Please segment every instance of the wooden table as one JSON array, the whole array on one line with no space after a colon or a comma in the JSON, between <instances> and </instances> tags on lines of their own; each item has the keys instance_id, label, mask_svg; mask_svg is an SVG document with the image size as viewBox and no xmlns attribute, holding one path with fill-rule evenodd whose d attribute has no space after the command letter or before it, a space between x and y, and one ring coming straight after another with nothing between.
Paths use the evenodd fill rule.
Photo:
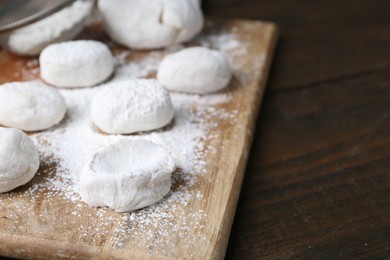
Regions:
<instances>
[{"instance_id":1,"label":"wooden table","mask_svg":"<svg viewBox=\"0 0 390 260\"><path fill-rule=\"evenodd\" d=\"M276 0L204 0L203 4L207 15L234 18L262 19L275 22L280 26L281 36L260 116L257 125L257 129L226 256L227 259L383 259L390 258L390 2L386 0L323 0L319 1L305 0L290 1Z\"/></svg>"}]
</instances>

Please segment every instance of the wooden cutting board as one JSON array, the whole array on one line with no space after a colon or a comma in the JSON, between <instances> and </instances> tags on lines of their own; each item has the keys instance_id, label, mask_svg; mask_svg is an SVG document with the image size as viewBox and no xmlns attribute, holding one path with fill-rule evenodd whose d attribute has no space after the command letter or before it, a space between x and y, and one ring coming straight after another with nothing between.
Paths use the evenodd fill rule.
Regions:
<instances>
[{"instance_id":1,"label":"wooden cutting board","mask_svg":"<svg viewBox=\"0 0 390 260\"><path fill-rule=\"evenodd\" d=\"M213 148L214 152L206 155L206 171L198 176L197 182L190 187L192 193L198 194L200 199L190 200L187 205L179 204L173 208L167 208L165 214L153 223L146 216L145 223L133 223L131 217L124 219L123 215L106 209L97 215L97 209L89 207L79 201L71 201L48 191L31 191L29 187L42 181L45 174L56 172L56 165L43 162L39 172L32 182L9 193L0 195L0 255L18 258L50 259L61 258L87 259L91 258L108 259L223 259L226 249L249 153L256 120L261 102L277 36L277 30L274 24L255 21L239 20L208 20L204 34L214 35L232 33L236 34L238 42L245 44L245 50L241 55L229 57L233 63L241 63L234 71L234 78L228 91L231 101L215 107L229 111L236 111L234 120L224 119L214 119L217 126L209 134L215 137L204 142L206 146ZM0 83L38 78L39 72L37 58L22 58L2 50L0 54ZM102 31L100 23L93 21L81 37L108 42L114 53L123 52L124 48L111 43ZM149 52L132 52L128 59L145 56ZM137 214L143 214L142 208Z\"/></svg>"}]
</instances>

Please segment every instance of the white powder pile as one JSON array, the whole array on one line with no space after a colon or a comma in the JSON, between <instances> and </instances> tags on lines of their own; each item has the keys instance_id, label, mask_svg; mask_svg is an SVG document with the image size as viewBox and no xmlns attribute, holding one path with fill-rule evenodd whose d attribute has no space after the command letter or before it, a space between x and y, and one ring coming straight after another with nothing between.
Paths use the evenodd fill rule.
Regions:
<instances>
[{"instance_id":1,"label":"white powder pile","mask_svg":"<svg viewBox=\"0 0 390 260\"><path fill-rule=\"evenodd\" d=\"M238 40L237 38L238 28L234 27L228 32L222 31L205 35L201 35L195 40L198 44L208 48L215 49L227 54L227 58L228 58L233 69L239 69L243 64L236 62L241 59L234 59L240 56L247 55L247 47L245 43ZM214 25L212 21L207 22L207 27L213 28Z\"/></svg>"},{"instance_id":2,"label":"white powder pile","mask_svg":"<svg viewBox=\"0 0 390 260\"><path fill-rule=\"evenodd\" d=\"M129 54L129 51L124 51L116 56L116 60L117 68L115 72L115 77L111 80L114 81L132 78L145 78L149 76L153 72L157 71L161 58L160 54L156 52L152 52L146 57L141 59L130 61L132 62L127 63L126 60Z\"/></svg>"},{"instance_id":3,"label":"white powder pile","mask_svg":"<svg viewBox=\"0 0 390 260\"><path fill-rule=\"evenodd\" d=\"M203 190L191 188L197 184L199 176L207 175L207 157L216 151L215 147L206 145L206 141L218 139L218 134L211 134L212 130L218 126L218 122L232 125L236 123L238 111L233 109L228 111L221 108L221 104L232 102L232 96L229 91L204 96L170 93L175 111L175 116L172 124L158 131L141 133L134 135L104 135L95 128L90 117L90 102L95 93L104 85L92 88L82 89L64 89L60 90L66 101L68 109L65 120L59 125L50 130L32 134L31 136L39 151L42 162L47 170L38 174L39 181L35 181L26 192L34 203L36 194L45 190L45 196L60 198L69 201L69 205L74 205L67 213L74 218L82 218L89 217L82 213L88 206L80 201L78 193L78 177L85 163L89 161L95 152L122 139L142 139L151 141L161 145L170 151L178 168L173 175L171 192L161 201L146 208L129 213L120 214L104 208L96 208L90 217L99 217L99 222L95 224L93 231L96 235L93 241L97 243L105 239L114 231L113 246L122 247L130 237L142 244L143 247L164 246L174 242L171 233L180 230L184 240L190 245L205 237L193 236L189 230L200 230L204 228L207 221L207 214L201 210L185 208L190 202L204 200ZM162 52L151 52L142 58L126 61L131 51L121 51L115 53L117 69L112 81L134 78L146 78L155 73L161 60L164 56ZM228 56L236 55L242 55L244 46L238 41L233 33L214 36L205 36L200 40L201 45L208 46L228 52ZM81 242L83 236L90 237L91 227L81 235ZM12 199L12 194L0 196L0 202L4 199ZM35 75L36 71L30 71L31 75L24 75L28 78ZM33 69L36 65L34 61L28 61ZM14 205L18 209L23 205ZM55 165L55 172L50 168ZM80 230L88 228L81 226ZM111 230L114 222L115 228ZM77 223L73 218L72 223Z\"/></svg>"},{"instance_id":4,"label":"white powder pile","mask_svg":"<svg viewBox=\"0 0 390 260\"><path fill-rule=\"evenodd\" d=\"M208 35L207 37L203 37L199 39L199 41L202 46L214 49L217 49L221 51L226 53L231 51L234 50L241 53L241 54L245 54L246 50L245 48L239 48L242 47L242 43L236 39L236 35L233 33L238 29L234 27L231 33L226 33L222 32L218 34L216 34Z\"/></svg>"}]
</instances>

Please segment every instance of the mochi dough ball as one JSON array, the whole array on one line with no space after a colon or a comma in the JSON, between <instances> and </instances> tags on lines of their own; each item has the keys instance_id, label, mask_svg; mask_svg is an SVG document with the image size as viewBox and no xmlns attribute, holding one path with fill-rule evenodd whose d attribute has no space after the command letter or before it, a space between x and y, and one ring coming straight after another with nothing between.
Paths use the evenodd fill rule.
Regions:
<instances>
[{"instance_id":1,"label":"mochi dough ball","mask_svg":"<svg viewBox=\"0 0 390 260\"><path fill-rule=\"evenodd\" d=\"M39 159L37 151L33 143L29 137L20 130L12 128L4 128L0 127L0 193L7 192L27 183L33 178L39 167Z\"/></svg>"},{"instance_id":2,"label":"mochi dough ball","mask_svg":"<svg viewBox=\"0 0 390 260\"><path fill-rule=\"evenodd\" d=\"M87 87L93 86L102 82L108 78L113 73L114 67L114 60L111 52L106 45L98 41L86 40L78 40L53 44L45 48L42 52L39 58L41 69L41 78L48 83L55 86L64 88Z\"/></svg>"},{"instance_id":3,"label":"mochi dough ball","mask_svg":"<svg viewBox=\"0 0 390 260\"><path fill-rule=\"evenodd\" d=\"M162 147L149 141L139 140L128 140L127 138L107 147L94 155L92 159L86 166L82 172L80 178L80 193L82 200L91 206L107 206L119 212L131 211L145 207L158 201L170 191L171 183L171 175L175 168L174 160L168 152Z\"/></svg>"},{"instance_id":4,"label":"mochi dough ball","mask_svg":"<svg viewBox=\"0 0 390 260\"><path fill-rule=\"evenodd\" d=\"M221 52L201 47L191 47L166 56L161 63L158 70L157 77L160 82L166 86L168 90L191 93L201 94L205 94L218 91L226 87L230 81L232 76L230 65L228 60Z\"/></svg>"},{"instance_id":5,"label":"mochi dough ball","mask_svg":"<svg viewBox=\"0 0 390 260\"><path fill-rule=\"evenodd\" d=\"M0 38L3 46L15 53L22 55L37 55L47 46L52 43L71 40L78 34L80 33L83 28L85 19L90 15L94 2L90 0L76 1L69 6L43 19L31 24L1 35Z\"/></svg>"},{"instance_id":6,"label":"mochi dough ball","mask_svg":"<svg viewBox=\"0 0 390 260\"><path fill-rule=\"evenodd\" d=\"M0 125L10 127L17 128L26 131L38 131L50 128L60 122L63 118L66 112L66 106L63 96L55 89L45 85L41 82L37 81L31 81L27 82L13 82L0 85Z\"/></svg>"},{"instance_id":7,"label":"mochi dough ball","mask_svg":"<svg viewBox=\"0 0 390 260\"><path fill-rule=\"evenodd\" d=\"M128 134L143 131L155 130L163 127L170 123L174 115L174 109L168 91L158 81L149 79L142 79L138 80L125 80L113 82L106 85L94 96L91 105L91 114L94 124L101 130L110 134Z\"/></svg>"},{"instance_id":8,"label":"mochi dough ball","mask_svg":"<svg viewBox=\"0 0 390 260\"><path fill-rule=\"evenodd\" d=\"M137 49L152 49L165 47L188 41L201 31L203 24L203 17L199 0L98 0L98 7L103 17L107 32L113 40L130 48Z\"/></svg>"}]
</instances>

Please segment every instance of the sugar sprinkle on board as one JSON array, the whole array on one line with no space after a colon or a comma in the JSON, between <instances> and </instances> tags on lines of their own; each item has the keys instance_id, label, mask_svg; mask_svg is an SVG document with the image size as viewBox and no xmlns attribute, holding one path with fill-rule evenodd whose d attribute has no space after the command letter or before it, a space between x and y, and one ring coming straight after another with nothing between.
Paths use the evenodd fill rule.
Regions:
<instances>
[{"instance_id":1,"label":"sugar sprinkle on board","mask_svg":"<svg viewBox=\"0 0 390 260\"><path fill-rule=\"evenodd\" d=\"M28 242L46 246L46 241L77 241L77 246L56 252L57 257L70 257L76 250L82 255L97 255L102 253L120 258L125 255L130 242L133 254L168 257L185 253L187 257L194 257L201 252L192 248L196 244L210 245L210 237L205 230L210 228L210 222L216 219L202 206L213 200L216 194L209 194L205 187L213 187L225 182L224 178L212 176L214 163L210 158L216 159L222 156L221 151L231 148L230 140L222 138L228 128L231 138L242 140L246 132L247 120L252 114L251 110L242 110L243 103L236 100L252 91L248 96L256 100L257 90L251 90L248 83L253 82L257 85L260 71L264 69L266 53L260 53L252 59L247 59L255 45L243 36L241 30L254 31L263 27L260 23L241 22L236 25L226 27L224 23L209 21L206 26L206 32L187 45L178 45L162 51L140 52L131 51L107 41L113 52L116 59L116 71L111 81L133 78L154 78L160 61L166 54L191 46L200 45L225 52L231 62L234 74L233 82L227 90L217 93L203 96L178 93L170 93L175 109L175 116L171 125L157 131L141 133L134 135L104 135L95 128L89 115L89 104L93 96L103 85L85 89L60 89L69 108L66 117L61 124L46 131L29 134L39 149L42 166L36 177L27 185L12 192L0 195L0 201L8 215L3 216L2 229L17 236L25 235L28 231L36 237ZM78 176L86 161L98 150L121 139L146 139L162 145L172 153L178 167L172 178L173 184L171 192L156 204L130 213L118 213L106 208L92 208L81 201L78 192ZM31 80L39 77L39 65L36 58L28 58L15 61L16 68L10 78L18 80ZM19 248L17 253L8 254L15 256L29 255L25 248ZM262 43L270 49L271 39L265 37ZM53 252L59 245L53 243L52 251L49 244L46 251ZM273 26L265 24L263 29L273 31ZM219 202L226 206L226 197ZM34 220L34 223L26 223L26 219ZM227 174L226 179L230 180L234 177ZM40 251L40 256L44 255L45 251ZM180 233L180 237L171 235ZM39 228L31 231L31 227ZM222 243L226 243L226 235ZM267 37L273 37L270 32Z\"/></svg>"}]
</instances>

